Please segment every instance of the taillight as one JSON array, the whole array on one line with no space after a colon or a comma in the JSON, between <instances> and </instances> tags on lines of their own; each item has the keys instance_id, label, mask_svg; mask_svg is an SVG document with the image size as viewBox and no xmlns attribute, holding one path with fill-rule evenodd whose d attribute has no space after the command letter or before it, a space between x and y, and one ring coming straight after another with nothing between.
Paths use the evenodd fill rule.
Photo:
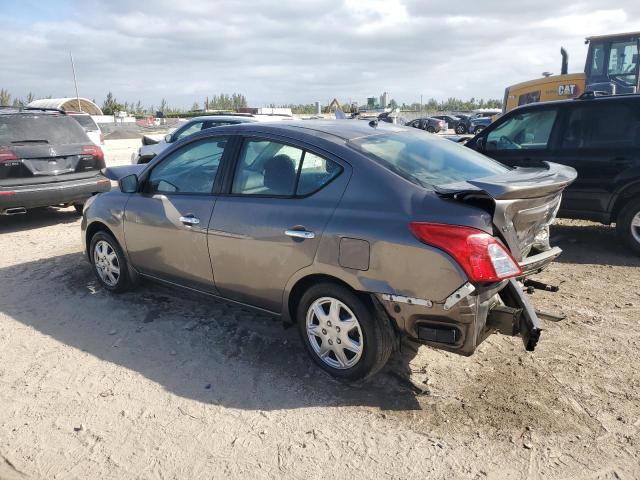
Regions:
<instances>
[{"instance_id":1,"label":"taillight","mask_svg":"<svg viewBox=\"0 0 640 480\"><path fill-rule=\"evenodd\" d=\"M101 148L95 145L87 145L82 147L81 154L84 155L89 155L93 156L99 160L103 161L104 159L104 154Z\"/></svg>"},{"instance_id":2,"label":"taillight","mask_svg":"<svg viewBox=\"0 0 640 480\"><path fill-rule=\"evenodd\" d=\"M445 251L455 259L463 269L471 282L495 282L519 275L523 272L519 265L508 250L495 237L474 228L452 225L417 222L412 222L409 227L413 234L422 242Z\"/></svg>"},{"instance_id":3,"label":"taillight","mask_svg":"<svg viewBox=\"0 0 640 480\"><path fill-rule=\"evenodd\" d=\"M19 160L16 154L11 150L3 148L0 148L0 162L6 162Z\"/></svg>"}]
</instances>

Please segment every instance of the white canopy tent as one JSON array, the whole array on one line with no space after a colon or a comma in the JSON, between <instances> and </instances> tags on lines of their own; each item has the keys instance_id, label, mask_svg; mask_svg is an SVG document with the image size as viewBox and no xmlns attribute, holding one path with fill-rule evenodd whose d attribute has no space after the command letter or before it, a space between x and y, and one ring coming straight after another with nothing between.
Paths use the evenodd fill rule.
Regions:
<instances>
[{"instance_id":1,"label":"white canopy tent","mask_svg":"<svg viewBox=\"0 0 640 480\"><path fill-rule=\"evenodd\" d=\"M91 115L102 116L103 113L99 106L90 100L85 98L68 97L68 98L39 99L31 102L27 105L28 107L41 108L54 108L66 111L81 111Z\"/></svg>"}]
</instances>

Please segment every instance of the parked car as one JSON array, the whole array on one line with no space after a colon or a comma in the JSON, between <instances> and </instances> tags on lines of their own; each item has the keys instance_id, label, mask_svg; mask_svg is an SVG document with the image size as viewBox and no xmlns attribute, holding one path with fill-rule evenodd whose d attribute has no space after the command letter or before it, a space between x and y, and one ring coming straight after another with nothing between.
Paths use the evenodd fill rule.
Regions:
<instances>
[{"instance_id":1,"label":"parked car","mask_svg":"<svg viewBox=\"0 0 640 480\"><path fill-rule=\"evenodd\" d=\"M473 129L479 125L482 125L482 129L491 122L491 118L495 117L499 113L493 110L481 110L473 113L465 118L461 115L461 121L456 128L456 134L475 133ZM488 124L487 120L483 120L481 123L473 125L470 123L483 118L488 118Z\"/></svg>"},{"instance_id":2,"label":"parked car","mask_svg":"<svg viewBox=\"0 0 640 480\"><path fill-rule=\"evenodd\" d=\"M477 134L493 122L491 117L477 117L472 119L468 123L468 130L470 133Z\"/></svg>"},{"instance_id":3,"label":"parked car","mask_svg":"<svg viewBox=\"0 0 640 480\"><path fill-rule=\"evenodd\" d=\"M420 129L425 130L430 133L438 133L442 131L446 130L446 124L444 120L442 120L430 117L421 118L415 119L405 124L407 126Z\"/></svg>"},{"instance_id":4,"label":"parked car","mask_svg":"<svg viewBox=\"0 0 640 480\"><path fill-rule=\"evenodd\" d=\"M628 95L595 97L587 95L578 99L525 105L510 111L468 142L467 146L510 166L538 166L549 161L571 166L578 171L578 179L565 192L559 213L562 218L586 219L607 224L615 223L620 236L631 248L640 253L640 94Z\"/></svg>"},{"instance_id":5,"label":"parked car","mask_svg":"<svg viewBox=\"0 0 640 480\"><path fill-rule=\"evenodd\" d=\"M105 167L104 156L100 147L93 144L77 121L60 111L0 108L0 214L7 215L26 213L27 209L38 207L57 205L74 205L77 211L81 213L83 204L87 198L97 193L109 191L112 183L99 172Z\"/></svg>"},{"instance_id":6,"label":"parked car","mask_svg":"<svg viewBox=\"0 0 640 480\"><path fill-rule=\"evenodd\" d=\"M80 112L68 112L66 113L76 120L85 131L90 140L96 145L100 147L104 144L104 137L102 132L100 128L90 115L86 113Z\"/></svg>"},{"instance_id":7,"label":"parked car","mask_svg":"<svg viewBox=\"0 0 640 480\"><path fill-rule=\"evenodd\" d=\"M152 143L148 142L143 138L143 143L136 154L132 154L132 164L147 163L154 157L172 144L183 138L203 130L220 126L265 121L294 120L292 116L278 115L230 114L203 116L193 118L172 132L166 135L157 143Z\"/></svg>"},{"instance_id":8,"label":"parked car","mask_svg":"<svg viewBox=\"0 0 640 480\"><path fill-rule=\"evenodd\" d=\"M461 119L452 115L435 115L431 117L445 121L447 129L451 129L455 131L456 126L459 124Z\"/></svg>"},{"instance_id":9,"label":"parked car","mask_svg":"<svg viewBox=\"0 0 640 480\"><path fill-rule=\"evenodd\" d=\"M81 225L87 256L102 287L113 292L128 291L140 276L195 290L267 312L297 325L308 353L319 366L336 377L357 379L369 376L383 366L403 335L431 346L468 356L493 331L522 336L527 350L534 350L542 326L516 279L541 270L562 252L558 247L531 254L537 236L553 219L563 190L575 177L574 169L552 163L541 169L512 169L450 141L393 125L338 120L283 124L244 124L210 129L176 142L148 164L109 168L105 174L119 181L120 189L88 200Z\"/></svg>"},{"instance_id":10,"label":"parked car","mask_svg":"<svg viewBox=\"0 0 640 480\"><path fill-rule=\"evenodd\" d=\"M461 135L468 134L467 125L470 115L462 114L456 114L456 116L459 120L459 121L454 130L457 134Z\"/></svg>"}]
</instances>

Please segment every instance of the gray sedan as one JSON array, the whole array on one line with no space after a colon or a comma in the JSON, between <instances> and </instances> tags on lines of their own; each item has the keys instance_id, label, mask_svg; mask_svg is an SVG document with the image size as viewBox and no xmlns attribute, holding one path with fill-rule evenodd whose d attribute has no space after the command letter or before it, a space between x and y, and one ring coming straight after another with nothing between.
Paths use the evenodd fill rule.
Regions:
<instances>
[{"instance_id":1,"label":"gray sedan","mask_svg":"<svg viewBox=\"0 0 640 480\"><path fill-rule=\"evenodd\" d=\"M148 164L108 168L107 176L119 180L120 189L91 198L86 205L81 229L87 256L102 287L116 293L132 288L141 276L265 311L297 325L309 354L318 365L336 377L353 380L368 377L384 366L403 334L422 344L469 356L489 334L496 331L522 337L526 350L533 350L541 333L541 323L524 295L519 280L543 268L560 254L559 248L533 248L553 220L564 188L576 178L574 169L550 163L543 169L511 169L455 143L402 127L343 121L312 121L295 124L245 124L209 129L175 143Z\"/></svg>"}]
</instances>

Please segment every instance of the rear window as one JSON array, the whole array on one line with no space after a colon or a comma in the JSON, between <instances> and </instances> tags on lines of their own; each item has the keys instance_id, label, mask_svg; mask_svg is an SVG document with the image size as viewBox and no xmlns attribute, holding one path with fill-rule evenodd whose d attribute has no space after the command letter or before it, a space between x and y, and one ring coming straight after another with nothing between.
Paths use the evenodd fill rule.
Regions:
<instances>
[{"instance_id":1,"label":"rear window","mask_svg":"<svg viewBox=\"0 0 640 480\"><path fill-rule=\"evenodd\" d=\"M470 149L445 139L432 138L423 133L404 132L376 135L350 140L349 145L390 170L411 181L421 186L436 186L500 174L509 171L507 167Z\"/></svg>"},{"instance_id":2,"label":"rear window","mask_svg":"<svg viewBox=\"0 0 640 480\"><path fill-rule=\"evenodd\" d=\"M98 128L94 120L88 115L72 115L71 117L75 120L87 131L97 131Z\"/></svg>"},{"instance_id":3,"label":"rear window","mask_svg":"<svg viewBox=\"0 0 640 480\"><path fill-rule=\"evenodd\" d=\"M75 144L90 142L83 128L74 120L68 116L50 115L32 115L19 114L15 115L0 115L0 145L5 146L33 143L46 143L54 145Z\"/></svg>"}]
</instances>

